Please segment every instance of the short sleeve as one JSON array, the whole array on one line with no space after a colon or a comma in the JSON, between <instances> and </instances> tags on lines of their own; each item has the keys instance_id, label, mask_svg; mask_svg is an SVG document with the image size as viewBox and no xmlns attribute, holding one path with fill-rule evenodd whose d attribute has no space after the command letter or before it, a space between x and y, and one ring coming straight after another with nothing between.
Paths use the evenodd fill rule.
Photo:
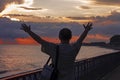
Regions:
<instances>
[{"instance_id":1,"label":"short sleeve","mask_svg":"<svg viewBox=\"0 0 120 80\"><path fill-rule=\"evenodd\" d=\"M43 52L51 56L54 56L56 51L56 44L48 42L44 42L41 47L42 52Z\"/></svg>"}]
</instances>

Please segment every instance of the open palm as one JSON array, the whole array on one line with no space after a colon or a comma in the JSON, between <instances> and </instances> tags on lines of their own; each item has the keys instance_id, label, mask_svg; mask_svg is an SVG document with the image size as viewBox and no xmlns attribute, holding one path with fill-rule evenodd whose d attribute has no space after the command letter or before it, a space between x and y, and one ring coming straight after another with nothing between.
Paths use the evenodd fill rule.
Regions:
<instances>
[{"instance_id":1,"label":"open palm","mask_svg":"<svg viewBox=\"0 0 120 80\"><path fill-rule=\"evenodd\" d=\"M30 24L29 26L25 24L21 24L21 28L20 29L25 31L26 32L32 31L31 30Z\"/></svg>"},{"instance_id":2,"label":"open palm","mask_svg":"<svg viewBox=\"0 0 120 80\"><path fill-rule=\"evenodd\" d=\"M87 25L83 24L83 27L86 28L84 29L88 31L92 29L93 23L89 22L88 23Z\"/></svg>"}]
</instances>

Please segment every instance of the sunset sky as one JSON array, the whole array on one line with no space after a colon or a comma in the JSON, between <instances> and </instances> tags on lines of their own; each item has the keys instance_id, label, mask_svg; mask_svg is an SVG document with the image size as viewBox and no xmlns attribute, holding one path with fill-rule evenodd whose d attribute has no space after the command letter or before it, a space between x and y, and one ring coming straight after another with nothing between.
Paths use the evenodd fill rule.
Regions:
<instances>
[{"instance_id":1,"label":"sunset sky","mask_svg":"<svg viewBox=\"0 0 120 80\"><path fill-rule=\"evenodd\" d=\"M94 27L89 34L86 39L85 42L100 42L104 41L105 42L109 42L110 37L114 36L112 35L120 34L120 0L0 0L0 44L36 44L27 34L19 29L22 23L24 22L30 25L31 25L33 31L40 35L45 39L50 40L48 41L55 42L59 40L57 38L59 30L63 28L64 27L70 28L72 30L73 34L73 40L71 41L75 41L78 37L84 30L84 29L82 26L82 24L91 21L89 22L93 22L94 26L92 27Z\"/></svg>"}]
</instances>

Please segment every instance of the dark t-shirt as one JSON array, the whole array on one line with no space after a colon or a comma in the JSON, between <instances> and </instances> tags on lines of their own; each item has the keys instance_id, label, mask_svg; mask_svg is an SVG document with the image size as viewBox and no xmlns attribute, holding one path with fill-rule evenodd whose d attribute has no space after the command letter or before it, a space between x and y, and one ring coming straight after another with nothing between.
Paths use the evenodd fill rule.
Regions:
<instances>
[{"instance_id":1,"label":"dark t-shirt","mask_svg":"<svg viewBox=\"0 0 120 80\"><path fill-rule=\"evenodd\" d=\"M59 71L58 80L75 80L74 71L74 65L75 59L78 53L81 46L81 43L75 42L77 43L71 44L59 44L59 53L58 68ZM51 56L53 60L53 62L54 62L56 54L56 49L58 48L56 48L58 44L51 43L47 42L44 42L42 45L42 49L41 50L45 53Z\"/></svg>"}]
</instances>

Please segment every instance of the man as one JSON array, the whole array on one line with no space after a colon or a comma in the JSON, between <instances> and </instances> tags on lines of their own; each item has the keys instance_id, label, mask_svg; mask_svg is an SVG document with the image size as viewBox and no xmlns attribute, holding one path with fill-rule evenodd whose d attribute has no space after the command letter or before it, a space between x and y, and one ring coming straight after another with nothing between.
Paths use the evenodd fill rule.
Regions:
<instances>
[{"instance_id":1,"label":"man","mask_svg":"<svg viewBox=\"0 0 120 80\"><path fill-rule=\"evenodd\" d=\"M30 26L25 25L27 24L22 24L22 28L21 29L28 33L32 38L40 44L41 44L42 48L41 50L52 57L52 61L54 64L55 60L56 50L56 46L59 45L59 51L58 66L59 73L58 74L58 79L56 80L75 80L74 71L74 62L77 55L81 47L83 41L87 35L88 33L92 28L92 23L89 23L86 25L83 24L83 25L85 29L84 31L75 43L71 44L70 45L70 40L72 37L72 32L67 28L63 28L59 33L59 38L61 42L58 44L48 42L44 40L39 36L33 32L31 30Z\"/></svg>"}]
</instances>

